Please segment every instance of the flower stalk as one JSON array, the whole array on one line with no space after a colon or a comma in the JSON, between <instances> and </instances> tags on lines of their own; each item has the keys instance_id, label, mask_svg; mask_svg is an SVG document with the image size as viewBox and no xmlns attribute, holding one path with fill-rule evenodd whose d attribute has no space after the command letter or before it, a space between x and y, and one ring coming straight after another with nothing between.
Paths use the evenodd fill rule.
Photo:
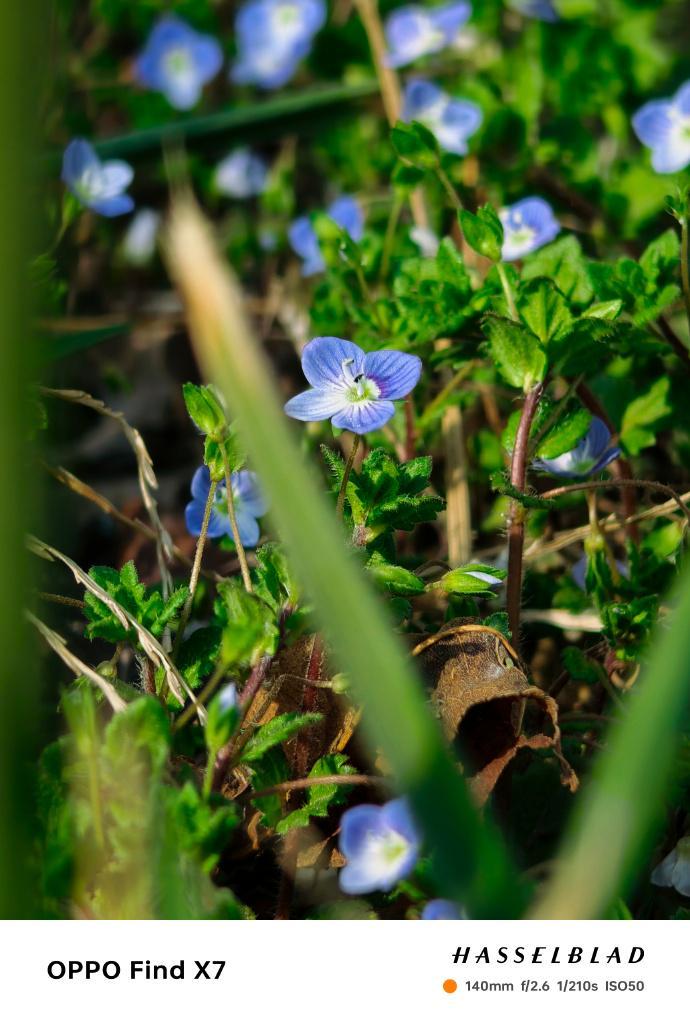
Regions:
<instances>
[{"instance_id":1,"label":"flower stalk","mask_svg":"<svg viewBox=\"0 0 690 1019\"><path fill-rule=\"evenodd\" d=\"M354 463L359 447L361 438L359 434L354 434L351 449L345 467L336 504L336 516L338 520L343 520L344 507L347 487Z\"/></svg>"},{"instance_id":2,"label":"flower stalk","mask_svg":"<svg viewBox=\"0 0 690 1019\"><path fill-rule=\"evenodd\" d=\"M252 594L253 588L245 551L240 535L237 520L232 489L232 474L227 453L221 443L221 450L225 475L228 516L239 562L243 583L246 591Z\"/></svg>"},{"instance_id":3,"label":"flower stalk","mask_svg":"<svg viewBox=\"0 0 690 1019\"><path fill-rule=\"evenodd\" d=\"M174 660L179 649L190 615L201 570L204 549L207 538L209 524L218 482L211 481L205 507L201 531L198 538L190 578L188 595L182 610L171 656Z\"/></svg>"}]
</instances>

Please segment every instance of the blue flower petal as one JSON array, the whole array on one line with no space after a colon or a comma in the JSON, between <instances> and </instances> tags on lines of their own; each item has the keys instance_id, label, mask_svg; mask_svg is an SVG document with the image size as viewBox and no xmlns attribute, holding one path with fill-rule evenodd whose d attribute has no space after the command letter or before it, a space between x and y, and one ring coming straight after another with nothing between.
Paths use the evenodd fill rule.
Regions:
<instances>
[{"instance_id":1,"label":"blue flower petal","mask_svg":"<svg viewBox=\"0 0 690 1019\"><path fill-rule=\"evenodd\" d=\"M384 826L380 807L374 805L364 804L349 809L343 814L339 839L339 848L342 854L348 858L357 856L361 850L368 836L372 833L379 833L383 831Z\"/></svg>"},{"instance_id":2,"label":"blue flower petal","mask_svg":"<svg viewBox=\"0 0 690 1019\"><path fill-rule=\"evenodd\" d=\"M225 535L231 535L232 532L228 515L220 511L218 507L214 506L211 511L207 533L209 538L219 538ZM219 485L219 489L224 493L224 485ZM225 500L223 500L223 505L226 505Z\"/></svg>"},{"instance_id":3,"label":"blue flower petal","mask_svg":"<svg viewBox=\"0 0 690 1019\"><path fill-rule=\"evenodd\" d=\"M295 220L288 229L288 240L293 249L310 267L310 274L323 268L323 262L316 233L309 217L303 216Z\"/></svg>"},{"instance_id":4,"label":"blue flower petal","mask_svg":"<svg viewBox=\"0 0 690 1019\"><path fill-rule=\"evenodd\" d=\"M201 532L204 517L205 503L195 499L186 505L185 512L185 520L187 529L191 535L198 537Z\"/></svg>"},{"instance_id":5,"label":"blue flower petal","mask_svg":"<svg viewBox=\"0 0 690 1019\"><path fill-rule=\"evenodd\" d=\"M327 209L327 215L332 219L356 241L360 240L363 234L364 220L362 210L358 202L352 196L342 195L333 202Z\"/></svg>"},{"instance_id":6,"label":"blue flower petal","mask_svg":"<svg viewBox=\"0 0 690 1019\"><path fill-rule=\"evenodd\" d=\"M349 403L345 408L332 417L332 424L336 427L348 430L356 434L362 435L377 430L385 425L393 415L395 410L394 404L387 400L369 400L367 401Z\"/></svg>"},{"instance_id":7,"label":"blue flower petal","mask_svg":"<svg viewBox=\"0 0 690 1019\"><path fill-rule=\"evenodd\" d=\"M211 482L209 470L207 466L203 465L196 470L193 476L191 484L191 494L194 499L205 503L208 497Z\"/></svg>"},{"instance_id":8,"label":"blue flower petal","mask_svg":"<svg viewBox=\"0 0 690 1019\"><path fill-rule=\"evenodd\" d=\"M428 901L421 915L421 920L458 920L463 919L460 909L455 903L449 900L439 899Z\"/></svg>"},{"instance_id":9,"label":"blue flower petal","mask_svg":"<svg viewBox=\"0 0 690 1019\"><path fill-rule=\"evenodd\" d=\"M422 369L422 363L419 357L395 350L384 350L366 354L364 361L364 372L367 377L373 379L379 388L381 399L394 400L399 399L407 395L416 385L419 380Z\"/></svg>"},{"instance_id":10,"label":"blue flower petal","mask_svg":"<svg viewBox=\"0 0 690 1019\"><path fill-rule=\"evenodd\" d=\"M244 507L239 504L236 508L236 519L240 540L245 548L253 548L258 544L260 536L260 528L258 523L254 516Z\"/></svg>"},{"instance_id":11,"label":"blue flower petal","mask_svg":"<svg viewBox=\"0 0 690 1019\"><path fill-rule=\"evenodd\" d=\"M268 502L261 488L258 477L253 471L241 470L232 475L232 484L233 492L244 509L257 518L264 516L268 510Z\"/></svg>"},{"instance_id":12,"label":"blue flower petal","mask_svg":"<svg viewBox=\"0 0 690 1019\"><path fill-rule=\"evenodd\" d=\"M94 149L88 141L78 138L70 142L64 152L62 168L62 180L69 185L75 184L82 176L86 170L98 165L100 161Z\"/></svg>"},{"instance_id":13,"label":"blue flower petal","mask_svg":"<svg viewBox=\"0 0 690 1019\"><path fill-rule=\"evenodd\" d=\"M460 28L468 21L472 13L471 2L452 2L429 12L434 25L444 33L446 44L452 43L459 32Z\"/></svg>"},{"instance_id":14,"label":"blue flower petal","mask_svg":"<svg viewBox=\"0 0 690 1019\"><path fill-rule=\"evenodd\" d=\"M313 387L336 387L344 391L347 384L343 371L343 362L351 362L350 369L353 377L364 372L365 356L361 348L353 342L331 336L324 336L315 338L306 344L302 352L302 369L306 378Z\"/></svg>"},{"instance_id":15,"label":"blue flower petal","mask_svg":"<svg viewBox=\"0 0 690 1019\"><path fill-rule=\"evenodd\" d=\"M386 825L400 834L412 844L418 846L421 841L407 799L402 796L386 803L382 810L382 814Z\"/></svg>"},{"instance_id":16,"label":"blue flower petal","mask_svg":"<svg viewBox=\"0 0 690 1019\"><path fill-rule=\"evenodd\" d=\"M632 126L640 141L651 149L663 143L671 129L673 104L667 100L656 100L647 103L632 116Z\"/></svg>"},{"instance_id":17,"label":"blue flower petal","mask_svg":"<svg viewBox=\"0 0 690 1019\"><path fill-rule=\"evenodd\" d=\"M284 410L290 417L303 421L319 421L328 419L348 405L346 397L343 391L331 388L323 389L312 388L290 399L285 405Z\"/></svg>"},{"instance_id":18,"label":"blue flower petal","mask_svg":"<svg viewBox=\"0 0 690 1019\"><path fill-rule=\"evenodd\" d=\"M100 191L103 198L109 198L118 196L128 188L134 178L134 171L130 164L122 160L111 160L102 164L100 171L99 184Z\"/></svg>"},{"instance_id":19,"label":"blue flower petal","mask_svg":"<svg viewBox=\"0 0 690 1019\"><path fill-rule=\"evenodd\" d=\"M128 195L121 195L113 197L89 201L89 207L98 213L106 217L110 218L126 214L132 211L135 206L134 200Z\"/></svg>"},{"instance_id":20,"label":"blue flower petal","mask_svg":"<svg viewBox=\"0 0 690 1019\"><path fill-rule=\"evenodd\" d=\"M431 106L444 99L445 93L433 83L425 79L414 79L406 84L403 99L403 107L401 116L404 121L419 119L420 115Z\"/></svg>"}]
</instances>

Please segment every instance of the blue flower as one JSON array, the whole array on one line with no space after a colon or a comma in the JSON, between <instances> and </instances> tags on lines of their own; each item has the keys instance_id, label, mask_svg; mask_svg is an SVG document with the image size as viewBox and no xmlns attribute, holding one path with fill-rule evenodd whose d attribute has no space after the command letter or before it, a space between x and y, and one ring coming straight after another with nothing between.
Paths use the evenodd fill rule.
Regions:
<instances>
[{"instance_id":1,"label":"blue flower","mask_svg":"<svg viewBox=\"0 0 690 1019\"><path fill-rule=\"evenodd\" d=\"M578 588L586 592L586 581L588 565L588 559L587 555L583 555L572 567L570 573L572 579ZM616 567L621 577L629 578L629 568L626 563L620 560L616 560Z\"/></svg>"},{"instance_id":2,"label":"blue flower","mask_svg":"<svg viewBox=\"0 0 690 1019\"><path fill-rule=\"evenodd\" d=\"M106 217L113 217L128 213L134 208L134 200L125 193L133 178L134 174L132 167L126 162L119 160L113 160L102 162L91 145L85 139L74 139L66 148L63 159L62 172L62 179L69 189L83 205Z\"/></svg>"},{"instance_id":3,"label":"blue flower","mask_svg":"<svg viewBox=\"0 0 690 1019\"><path fill-rule=\"evenodd\" d=\"M219 708L222 712L233 710L239 707L239 697L235 683L232 682L225 685L220 691L217 696L217 701Z\"/></svg>"},{"instance_id":4,"label":"blue flower","mask_svg":"<svg viewBox=\"0 0 690 1019\"><path fill-rule=\"evenodd\" d=\"M509 0L509 5L523 14L547 22L555 22L559 20L558 14L551 0Z\"/></svg>"},{"instance_id":5,"label":"blue flower","mask_svg":"<svg viewBox=\"0 0 690 1019\"><path fill-rule=\"evenodd\" d=\"M299 64L310 52L313 37L325 23L326 11L324 0L247 0L238 13L235 24L238 50L238 58L231 71L231 80L243 84L255 84L267 89L279 88L292 78Z\"/></svg>"},{"instance_id":6,"label":"blue flower","mask_svg":"<svg viewBox=\"0 0 690 1019\"><path fill-rule=\"evenodd\" d=\"M561 229L548 202L538 197L528 197L500 211L500 218L504 231L504 239L501 258L505 261L512 261L523 257L550 242L557 236Z\"/></svg>"},{"instance_id":7,"label":"blue flower","mask_svg":"<svg viewBox=\"0 0 690 1019\"><path fill-rule=\"evenodd\" d=\"M466 912L462 910L453 902L449 900L439 899L428 901L421 915L421 920L464 920L468 919Z\"/></svg>"},{"instance_id":8,"label":"blue flower","mask_svg":"<svg viewBox=\"0 0 690 1019\"><path fill-rule=\"evenodd\" d=\"M655 886L672 888L680 894L686 897L690 897L690 836L686 835L678 841L676 845L671 851L654 869L651 875L651 881Z\"/></svg>"},{"instance_id":9,"label":"blue flower","mask_svg":"<svg viewBox=\"0 0 690 1019\"><path fill-rule=\"evenodd\" d=\"M388 45L387 65L391 67L400 67L410 63L421 57L438 52L454 42L461 28L468 20L472 12L471 4L467 2L453 2L431 10L414 4L403 7L393 12L387 19L385 25L385 32Z\"/></svg>"},{"instance_id":10,"label":"blue flower","mask_svg":"<svg viewBox=\"0 0 690 1019\"><path fill-rule=\"evenodd\" d=\"M251 471L241 470L232 474L231 482L234 506L240 539L245 547L251 548L257 545L260 535L258 519L267 512L267 503L259 487L257 476ZM192 501L186 505L185 516L187 530L194 536L200 535L211 482L208 467L202 466L196 470L191 483ZM232 536L225 492L225 481L217 485L207 533L209 538L219 538L225 535Z\"/></svg>"},{"instance_id":11,"label":"blue flower","mask_svg":"<svg viewBox=\"0 0 690 1019\"><path fill-rule=\"evenodd\" d=\"M436 85L426 80L418 79L407 83L403 98L402 121L418 121L431 130L444 150L461 156L468 152L468 140L481 126L483 119L483 113L477 105L467 100L451 98Z\"/></svg>"},{"instance_id":12,"label":"blue flower","mask_svg":"<svg viewBox=\"0 0 690 1019\"><path fill-rule=\"evenodd\" d=\"M230 154L217 165L213 179L218 192L229 197L241 199L260 194L264 191L268 173L268 169L265 161L246 148L239 148Z\"/></svg>"},{"instance_id":13,"label":"blue flower","mask_svg":"<svg viewBox=\"0 0 690 1019\"><path fill-rule=\"evenodd\" d=\"M670 99L651 101L644 105L632 118L632 126L640 141L652 151L652 167L659 173L673 173L683 169L690 163L690 81L687 81Z\"/></svg>"},{"instance_id":14,"label":"blue flower","mask_svg":"<svg viewBox=\"0 0 690 1019\"><path fill-rule=\"evenodd\" d=\"M334 426L362 435L380 428L394 415L394 405L392 401L403 398L412 390L419 380L422 364L418 357L393 350L384 350L365 354L361 348L352 342L334 337L317 337L305 345L302 355L302 369L312 388L294 397L286 403L285 410L288 415L302 421L317 421L331 419Z\"/></svg>"},{"instance_id":15,"label":"blue flower","mask_svg":"<svg viewBox=\"0 0 690 1019\"><path fill-rule=\"evenodd\" d=\"M288 239L293 249L303 260L302 275L309 276L321 272L325 267L316 232L309 217L301 216L291 224L288 231ZM356 241L360 240L363 234L364 219L360 205L353 197L344 195L336 199L326 210L326 215L345 231Z\"/></svg>"},{"instance_id":16,"label":"blue flower","mask_svg":"<svg viewBox=\"0 0 690 1019\"><path fill-rule=\"evenodd\" d=\"M197 32L181 19L172 15L165 15L156 24L150 34L144 49L136 60L135 73L137 80L143 85L163 93L171 105L177 109L184 110L192 108L199 100L204 85L218 73L223 63L223 54L221 46L215 38Z\"/></svg>"},{"instance_id":17,"label":"blue flower","mask_svg":"<svg viewBox=\"0 0 690 1019\"><path fill-rule=\"evenodd\" d=\"M537 459L532 463L535 469L559 477L581 480L602 472L610 463L621 455L620 447L610 445L611 434L605 423L601 419L594 417L591 423L588 432L575 448L553 459Z\"/></svg>"},{"instance_id":18,"label":"blue flower","mask_svg":"<svg viewBox=\"0 0 690 1019\"><path fill-rule=\"evenodd\" d=\"M420 840L406 801L402 798L391 801L384 806L360 805L347 810L342 817L339 847L348 862L340 872L339 881L341 889L348 894L363 894L375 891L390 891L398 881L407 876L415 866L420 846Z\"/></svg>"}]
</instances>

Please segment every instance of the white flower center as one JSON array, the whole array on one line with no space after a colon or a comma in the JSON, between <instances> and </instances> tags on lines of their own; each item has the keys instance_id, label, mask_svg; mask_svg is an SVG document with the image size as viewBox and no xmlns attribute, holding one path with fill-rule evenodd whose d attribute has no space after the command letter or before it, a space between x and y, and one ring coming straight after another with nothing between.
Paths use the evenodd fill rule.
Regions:
<instances>
[{"instance_id":1,"label":"white flower center","mask_svg":"<svg viewBox=\"0 0 690 1019\"><path fill-rule=\"evenodd\" d=\"M189 76L192 72L193 68L189 50L184 47L177 47L169 51L165 56L164 60L167 71L172 78L181 78Z\"/></svg>"},{"instance_id":2,"label":"white flower center","mask_svg":"<svg viewBox=\"0 0 690 1019\"><path fill-rule=\"evenodd\" d=\"M374 380L369 378L362 373L357 374L353 374L352 366L354 363L354 359L344 359L341 364L342 373L347 387L347 398L349 402L356 403L372 400L376 400L380 395L380 388Z\"/></svg>"}]
</instances>

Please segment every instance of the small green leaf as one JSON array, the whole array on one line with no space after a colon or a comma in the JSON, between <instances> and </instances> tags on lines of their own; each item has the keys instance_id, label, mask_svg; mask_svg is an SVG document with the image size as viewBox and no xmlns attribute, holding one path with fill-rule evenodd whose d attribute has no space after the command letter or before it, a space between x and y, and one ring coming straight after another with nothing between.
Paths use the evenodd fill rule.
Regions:
<instances>
[{"instance_id":1,"label":"small green leaf","mask_svg":"<svg viewBox=\"0 0 690 1019\"><path fill-rule=\"evenodd\" d=\"M242 761L248 763L258 761L271 749L291 739L303 729L320 721L323 717L317 713L308 713L292 712L278 715L260 727L250 738L245 746L241 756Z\"/></svg>"},{"instance_id":2,"label":"small green leaf","mask_svg":"<svg viewBox=\"0 0 690 1019\"><path fill-rule=\"evenodd\" d=\"M282 836L290 830L308 825L312 817L326 817L331 806L344 802L352 786L341 784L312 785L307 791L307 804L282 818L276 825L276 832ZM342 754L329 754L319 759L309 772L309 777L325 777L329 775L342 775L355 773L355 769L347 763L347 757Z\"/></svg>"},{"instance_id":3,"label":"small green leaf","mask_svg":"<svg viewBox=\"0 0 690 1019\"><path fill-rule=\"evenodd\" d=\"M536 278L523 287L518 302L518 310L524 322L544 345L567 329L573 320L567 301L551 281L541 278Z\"/></svg>"},{"instance_id":4,"label":"small green leaf","mask_svg":"<svg viewBox=\"0 0 690 1019\"><path fill-rule=\"evenodd\" d=\"M420 123L414 121L410 123L398 122L391 131L391 141L396 152L400 158L418 169L426 170L435 168L439 163L439 153L438 144L432 132Z\"/></svg>"},{"instance_id":5,"label":"small green leaf","mask_svg":"<svg viewBox=\"0 0 690 1019\"><path fill-rule=\"evenodd\" d=\"M376 582L382 589L391 594L407 597L422 593L425 589L425 584L418 576L405 568L386 561L380 553L374 552L367 564L367 571L372 575Z\"/></svg>"},{"instance_id":6,"label":"small green leaf","mask_svg":"<svg viewBox=\"0 0 690 1019\"><path fill-rule=\"evenodd\" d=\"M503 227L498 216L493 208L488 204L478 208L476 215L464 209L459 211L458 216L461 228L467 242L473 250L494 262L500 262L504 235Z\"/></svg>"},{"instance_id":7,"label":"small green leaf","mask_svg":"<svg viewBox=\"0 0 690 1019\"><path fill-rule=\"evenodd\" d=\"M448 594L496 597L495 590L506 577L506 571L479 563L470 563L447 573L438 581L428 585L428 589L439 589Z\"/></svg>"},{"instance_id":8,"label":"small green leaf","mask_svg":"<svg viewBox=\"0 0 690 1019\"><path fill-rule=\"evenodd\" d=\"M596 318L611 321L615 320L619 316L623 306L623 302L619 299L600 302L590 305L588 309L584 312L584 317L589 318Z\"/></svg>"},{"instance_id":9,"label":"small green leaf","mask_svg":"<svg viewBox=\"0 0 690 1019\"><path fill-rule=\"evenodd\" d=\"M656 431L662 421L666 419L671 412L670 395L670 378L665 375L652 384L647 392L629 403L623 415L620 439L627 452L633 456L656 442Z\"/></svg>"},{"instance_id":10,"label":"small green leaf","mask_svg":"<svg viewBox=\"0 0 690 1019\"><path fill-rule=\"evenodd\" d=\"M424 171L414 166L403 163L398 163L394 169L391 180L393 187L402 192L408 192L413 190L421 184L426 175Z\"/></svg>"},{"instance_id":11,"label":"small green leaf","mask_svg":"<svg viewBox=\"0 0 690 1019\"><path fill-rule=\"evenodd\" d=\"M226 426L226 417L218 397L210 386L200 386L188 382L183 384L183 394L188 413L201 432L205 435L211 435L217 438L221 436Z\"/></svg>"},{"instance_id":12,"label":"small green leaf","mask_svg":"<svg viewBox=\"0 0 690 1019\"><path fill-rule=\"evenodd\" d=\"M492 355L505 379L512 385L527 391L536 383L542 381L546 373L547 365L546 355L536 335L526 327L509 319L490 314L483 319L483 329L489 340Z\"/></svg>"}]
</instances>

